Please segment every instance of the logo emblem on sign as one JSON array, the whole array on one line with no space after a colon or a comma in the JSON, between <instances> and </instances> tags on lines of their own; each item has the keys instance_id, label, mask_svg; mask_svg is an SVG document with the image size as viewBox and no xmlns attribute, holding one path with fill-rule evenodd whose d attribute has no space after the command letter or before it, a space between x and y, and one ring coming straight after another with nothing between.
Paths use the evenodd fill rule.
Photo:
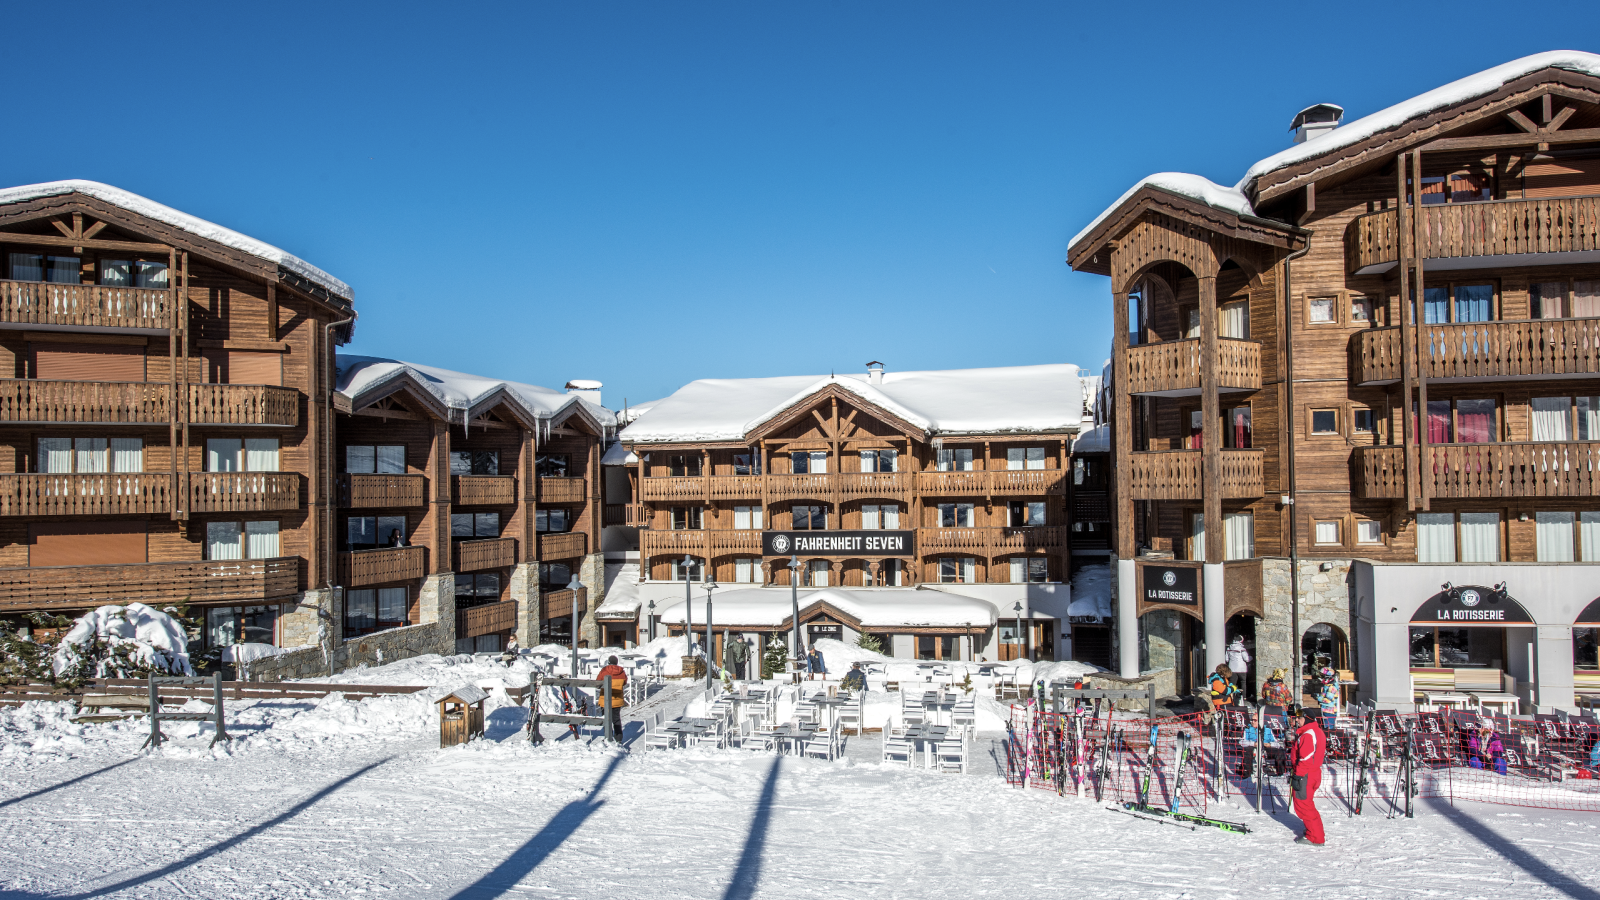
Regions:
<instances>
[{"instance_id":1,"label":"logo emblem on sign","mask_svg":"<svg viewBox=\"0 0 1600 900\"><path fill-rule=\"evenodd\" d=\"M773 537L772 541L772 545L775 551L780 554L785 553L789 550L790 544L790 540L786 535L778 534Z\"/></svg>"},{"instance_id":2,"label":"logo emblem on sign","mask_svg":"<svg viewBox=\"0 0 1600 900\"><path fill-rule=\"evenodd\" d=\"M1163 574L1163 583L1169 588L1173 586L1177 580L1175 573L1169 570Z\"/></svg>"},{"instance_id":3,"label":"logo emblem on sign","mask_svg":"<svg viewBox=\"0 0 1600 900\"><path fill-rule=\"evenodd\" d=\"M1460 597L1462 604L1467 607L1474 607L1479 603L1481 598L1479 593L1475 590L1468 589L1461 592Z\"/></svg>"}]
</instances>

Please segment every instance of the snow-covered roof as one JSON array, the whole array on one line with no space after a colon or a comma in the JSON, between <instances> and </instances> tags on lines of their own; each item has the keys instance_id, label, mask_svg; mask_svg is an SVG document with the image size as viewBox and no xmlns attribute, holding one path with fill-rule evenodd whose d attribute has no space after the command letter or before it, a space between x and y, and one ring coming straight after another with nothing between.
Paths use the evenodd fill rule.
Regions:
<instances>
[{"instance_id":1,"label":"snow-covered roof","mask_svg":"<svg viewBox=\"0 0 1600 900\"><path fill-rule=\"evenodd\" d=\"M195 235L272 262L323 287L333 294L347 301L353 300L353 292L347 284L321 269L279 248L222 226L182 212L131 192L98 182L73 179L0 189L0 205L74 193L81 193L188 232Z\"/></svg>"},{"instance_id":2,"label":"snow-covered roof","mask_svg":"<svg viewBox=\"0 0 1600 900\"><path fill-rule=\"evenodd\" d=\"M1140 190L1148 186L1203 203L1208 206L1238 215L1254 216L1254 208L1240 188L1219 185L1202 176L1177 172L1163 172L1147 176L1137 182L1069 241L1069 247L1074 246L1091 233L1125 202ZM1303 147L1314 143L1309 141Z\"/></svg>"},{"instance_id":3,"label":"snow-covered roof","mask_svg":"<svg viewBox=\"0 0 1600 900\"><path fill-rule=\"evenodd\" d=\"M582 407L596 424L607 426L614 421L610 411L575 394L523 383L461 373L436 367L384 358L339 353L337 357L337 392L351 400L398 379L409 377L413 382L431 394L454 415L459 412L461 421L468 421L484 403L491 401L502 392L523 407L529 418L549 420L562 418L572 407Z\"/></svg>"},{"instance_id":4,"label":"snow-covered roof","mask_svg":"<svg viewBox=\"0 0 1600 900\"><path fill-rule=\"evenodd\" d=\"M706 379L694 381L657 403L622 432L621 440L640 443L735 441L832 384L932 434L1039 432L1077 429L1082 419L1083 405L1078 366L1068 364L1048 365L884 373L881 385L869 384L867 375L793 376L741 379Z\"/></svg>"},{"instance_id":5,"label":"snow-covered roof","mask_svg":"<svg viewBox=\"0 0 1600 900\"><path fill-rule=\"evenodd\" d=\"M452 698L466 704L474 704L488 699L488 694L478 684L468 683L453 688L437 698L436 702Z\"/></svg>"},{"instance_id":6,"label":"snow-covered roof","mask_svg":"<svg viewBox=\"0 0 1600 900\"><path fill-rule=\"evenodd\" d=\"M619 442L613 442L606 447L600 463L604 466L619 466L636 464L639 460L636 454L628 450Z\"/></svg>"},{"instance_id":7,"label":"snow-covered roof","mask_svg":"<svg viewBox=\"0 0 1600 900\"><path fill-rule=\"evenodd\" d=\"M979 599L931 590L884 588L849 590L838 588L801 590L799 597L802 618L817 604L826 603L858 620L864 628L939 627L960 627L989 628L997 621L997 612L992 604ZM716 591L712 600L712 622L714 629L719 622L747 626L777 626L790 617L793 609L790 588L782 587ZM685 603L680 600L664 609L658 604L657 615L664 624L683 624ZM702 626L705 621L705 598L701 595L694 598L693 621Z\"/></svg>"},{"instance_id":8,"label":"snow-covered roof","mask_svg":"<svg viewBox=\"0 0 1600 900\"><path fill-rule=\"evenodd\" d=\"M603 383L599 381L580 379L574 379L568 381L565 386L567 389L578 390L599 390L603 388Z\"/></svg>"},{"instance_id":9,"label":"snow-covered roof","mask_svg":"<svg viewBox=\"0 0 1600 900\"><path fill-rule=\"evenodd\" d=\"M1092 453L1109 453L1111 449L1111 426L1106 424L1081 432L1074 442L1072 449L1073 454Z\"/></svg>"}]
</instances>

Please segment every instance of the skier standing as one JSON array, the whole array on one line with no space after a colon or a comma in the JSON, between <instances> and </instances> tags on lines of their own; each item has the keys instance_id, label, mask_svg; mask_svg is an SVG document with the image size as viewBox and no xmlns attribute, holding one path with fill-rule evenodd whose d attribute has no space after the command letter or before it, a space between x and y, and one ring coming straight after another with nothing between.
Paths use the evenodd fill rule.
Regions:
<instances>
[{"instance_id":1,"label":"skier standing","mask_svg":"<svg viewBox=\"0 0 1600 900\"><path fill-rule=\"evenodd\" d=\"M607 665L597 674L597 680L611 679L611 705L609 712L611 719L613 736L620 743L622 737L621 710L625 703L623 694L627 679L626 673L618 663L618 657L613 655L608 658ZM603 703L605 699L604 683L597 692L597 699Z\"/></svg>"},{"instance_id":2,"label":"skier standing","mask_svg":"<svg viewBox=\"0 0 1600 900\"><path fill-rule=\"evenodd\" d=\"M819 675L826 676L826 671L824 659L819 649L813 644L807 655L808 680Z\"/></svg>"},{"instance_id":3,"label":"skier standing","mask_svg":"<svg viewBox=\"0 0 1600 900\"><path fill-rule=\"evenodd\" d=\"M1245 646L1242 635L1236 635L1226 648L1226 663L1233 675L1236 684L1242 692L1246 692L1248 681L1247 674L1251 657Z\"/></svg>"},{"instance_id":4,"label":"skier standing","mask_svg":"<svg viewBox=\"0 0 1600 900\"><path fill-rule=\"evenodd\" d=\"M1292 692L1285 682L1286 670L1282 668L1277 668L1263 687L1263 697L1266 705L1282 707L1286 710L1292 707L1294 703Z\"/></svg>"},{"instance_id":5,"label":"skier standing","mask_svg":"<svg viewBox=\"0 0 1600 900\"><path fill-rule=\"evenodd\" d=\"M725 654L725 661L728 662L734 673L734 677L741 681L746 680L746 664L749 654L749 645L742 639L736 639L729 642Z\"/></svg>"},{"instance_id":6,"label":"skier standing","mask_svg":"<svg viewBox=\"0 0 1600 900\"><path fill-rule=\"evenodd\" d=\"M1296 843L1307 843L1320 846L1326 842L1321 817L1315 805L1315 794L1319 788L1326 747L1326 736L1318 723L1319 707L1302 706L1291 721L1296 725L1291 784L1294 789L1293 811L1305 824L1305 833L1296 839Z\"/></svg>"}]
</instances>

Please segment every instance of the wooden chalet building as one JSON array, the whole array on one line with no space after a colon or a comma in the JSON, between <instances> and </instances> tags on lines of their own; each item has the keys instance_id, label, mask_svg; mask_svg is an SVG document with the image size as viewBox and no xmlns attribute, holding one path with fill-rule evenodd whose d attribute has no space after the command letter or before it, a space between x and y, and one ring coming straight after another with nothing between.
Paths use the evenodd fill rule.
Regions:
<instances>
[{"instance_id":1,"label":"wooden chalet building","mask_svg":"<svg viewBox=\"0 0 1600 900\"><path fill-rule=\"evenodd\" d=\"M792 624L790 584L797 581L804 622L882 635L895 655L937 658L1054 657L1064 635L1068 567L1067 471L1071 441L1081 422L1084 401L1076 366L1063 365L890 374L875 362L866 374L696 381L654 405L621 432L633 494L626 521L638 529L638 566L599 614L631 623L637 640L683 619L683 582L712 580L741 596L733 608L747 611L750 621L721 620L734 630L754 634L786 631ZM805 596L826 589L855 601L809 603ZM656 602L655 623L645 604Z\"/></svg>"},{"instance_id":2,"label":"wooden chalet building","mask_svg":"<svg viewBox=\"0 0 1600 900\"><path fill-rule=\"evenodd\" d=\"M0 393L0 616L43 610L74 615L104 603L186 604L203 615L196 650L247 640L278 644L291 611L326 594L334 572L326 548L331 491L322 461L330 452L327 408L335 345L349 340L355 316L350 288L325 272L268 244L113 187L84 180L0 189L0 355L6 367Z\"/></svg>"},{"instance_id":3,"label":"wooden chalet building","mask_svg":"<svg viewBox=\"0 0 1600 900\"><path fill-rule=\"evenodd\" d=\"M1254 640L1256 684L1273 666L1307 669L1321 656L1359 683L1350 695L1408 707L1416 692L1483 683L1527 706L1571 708L1576 689L1600 689L1595 649L1600 589L1600 55L1560 51L1513 61L1348 123L1331 103L1310 107L1293 120L1294 145L1251 166L1235 188L1172 172L1142 180L1072 241L1068 261L1074 269L1108 276L1114 309L1112 499L1121 673L1173 667L1179 691L1202 680L1234 635Z\"/></svg>"}]
</instances>

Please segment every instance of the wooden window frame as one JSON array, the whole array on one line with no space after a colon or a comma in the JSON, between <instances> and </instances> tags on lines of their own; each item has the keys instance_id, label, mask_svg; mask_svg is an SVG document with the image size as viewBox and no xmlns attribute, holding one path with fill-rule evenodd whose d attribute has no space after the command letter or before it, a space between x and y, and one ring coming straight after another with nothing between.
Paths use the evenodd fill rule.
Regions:
<instances>
[{"instance_id":1,"label":"wooden window frame","mask_svg":"<svg viewBox=\"0 0 1600 900\"><path fill-rule=\"evenodd\" d=\"M1389 536L1384 527L1384 519L1379 517L1373 517L1351 512L1351 541L1350 546L1358 549L1362 547L1382 547L1387 548L1389 544ZM1379 539L1375 542L1365 542L1360 539L1360 525L1364 522L1373 522L1378 525Z\"/></svg>"},{"instance_id":2,"label":"wooden window frame","mask_svg":"<svg viewBox=\"0 0 1600 900\"><path fill-rule=\"evenodd\" d=\"M1380 298L1364 292L1350 292L1346 302L1349 312L1349 326L1365 329L1378 327L1378 311L1382 305ZM1364 321L1356 319L1353 311L1362 303L1368 304L1368 318Z\"/></svg>"},{"instance_id":3,"label":"wooden window frame","mask_svg":"<svg viewBox=\"0 0 1600 900\"><path fill-rule=\"evenodd\" d=\"M1317 407L1307 407L1305 425L1307 438L1321 438L1344 437L1343 410L1341 406L1319 406ZM1332 432L1319 432L1314 429L1314 414L1319 412L1332 412L1335 416L1335 426Z\"/></svg>"},{"instance_id":4,"label":"wooden window frame","mask_svg":"<svg viewBox=\"0 0 1600 900\"><path fill-rule=\"evenodd\" d=\"M1345 292L1339 291L1321 291L1317 292L1305 292L1303 306L1304 320L1306 327L1338 326L1343 324L1343 304L1342 299ZM1312 302L1326 299L1332 301L1332 319L1325 321L1315 321L1312 317Z\"/></svg>"},{"instance_id":5,"label":"wooden window frame","mask_svg":"<svg viewBox=\"0 0 1600 900\"><path fill-rule=\"evenodd\" d=\"M1314 515L1310 517L1312 526L1311 533L1313 547L1337 547L1342 548L1348 545L1345 539L1345 521L1343 516L1318 516ZM1333 523L1337 531L1336 541L1324 542L1318 540L1316 534L1317 526L1324 523Z\"/></svg>"},{"instance_id":6,"label":"wooden window frame","mask_svg":"<svg viewBox=\"0 0 1600 900\"><path fill-rule=\"evenodd\" d=\"M1349 434L1352 440L1356 440L1358 435L1371 435L1375 444L1379 442L1381 417L1377 408L1352 400L1348 405ZM1371 428L1367 430L1360 430L1356 427L1357 415L1360 411L1371 414Z\"/></svg>"}]
</instances>

